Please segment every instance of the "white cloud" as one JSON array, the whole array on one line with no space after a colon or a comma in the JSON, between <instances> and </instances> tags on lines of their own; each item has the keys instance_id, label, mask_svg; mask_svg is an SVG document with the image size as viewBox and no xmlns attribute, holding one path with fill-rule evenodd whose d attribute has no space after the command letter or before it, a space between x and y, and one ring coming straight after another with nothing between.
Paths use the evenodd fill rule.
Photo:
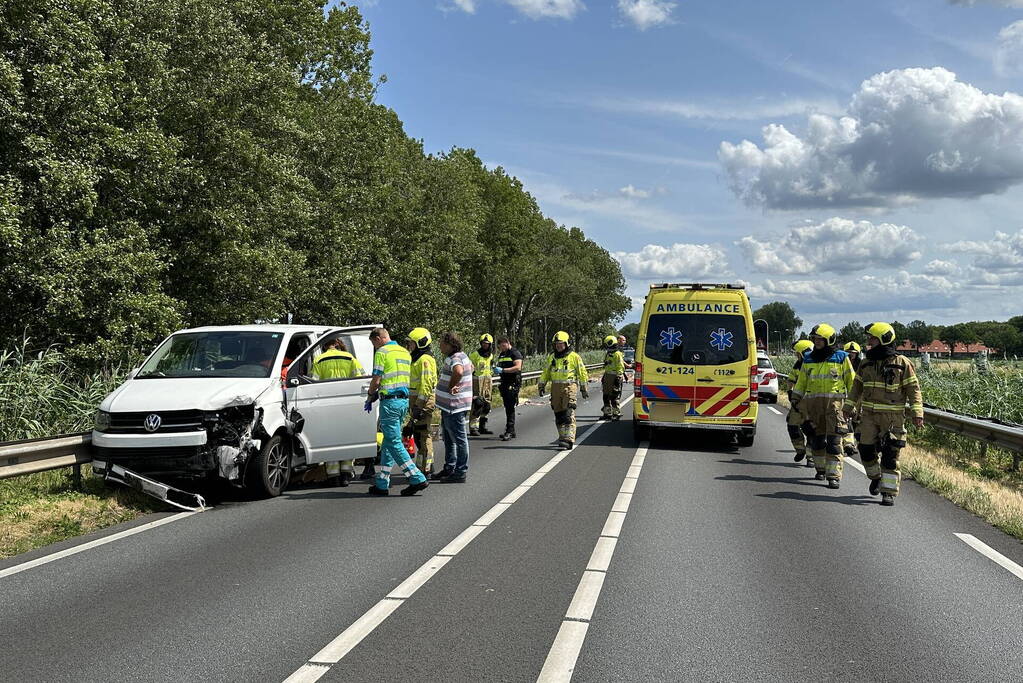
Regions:
<instances>
[{"instance_id":1,"label":"white cloud","mask_svg":"<svg viewBox=\"0 0 1023 683\"><path fill-rule=\"evenodd\" d=\"M585 6L581 0L506 0L506 2L531 19L553 18L572 19L579 11L584 10Z\"/></svg>"},{"instance_id":2,"label":"white cloud","mask_svg":"<svg viewBox=\"0 0 1023 683\"><path fill-rule=\"evenodd\" d=\"M474 14L476 10L476 0L450 0L451 3L455 8L470 14Z\"/></svg>"},{"instance_id":3,"label":"white cloud","mask_svg":"<svg viewBox=\"0 0 1023 683\"><path fill-rule=\"evenodd\" d=\"M886 312L894 314L909 312L942 311L957 306L963 286L944 277L909 273L905 271L899 271L891 275L876 276L868 275L840 280L831 279L797 280L766 280L760 285L752 285L749 295L757 301L756 305L774 300L789 301L803 318L815 314L852 314L872 312ZM817 321L805 320L807 327Z\"/></svg>"},{"instance_id":4,"label":"white cloud","mask_svg":"<svg viewBox=\"0 0 1023 683\"><path fill-rule=\"evenodd\" d=\"M622 15L641 31L654 27L674 23L671 15L677 3L664 0L618 0L618 8Z\"/></svg>"},{"instance_id":5,"label":"white cloud","mask_svg":"<svg viewBox=\"0 0 1023 683\"><path fill-rule=\"evenodd\" d=\"M705 244L689 244L675 243L669 247L649 244L638 252L615 252L611 255L621 263L624 274L631 277L651 279L660 278L682 278L695 280L713 275L728 275L728 269L725 253L719 248Z\"/></svg>"},{"instance_id":6,"label":"white cloud","mask_svg":"<svg viewBox=\"0 0 1023 683\"><path fill-rule=\"evenodd\" d=\"M998 35L998 44L994 58L994 66L997 73L1003 77L1023 74L1023 20L1019 20L1001 29Z\"/></svg>"},{"instance_id":7,"label":"white cloud","mask_svg":"<svg viewBox=\"0 0 1023 683\"><path fill-rule=\"evenodd\" d=\"M839 114L842 110L836 101L829 99L792 98L770 101L754 97L731 101L651 100L619 97L585 99L584 104L601 110L697 120L736 121L754 121L795 116L804 116L810 113Z\"/></svg>"},{"instance_id":8,"label":"white cloud","mask_svg":"<svg viewBox=\"0 0 1023 683\"><path fill-rule=\"evenodd\" d=\"M959 265L954 262L946 260L935 259L927 263L924 267L924 273L931 275L947 276L958 275L961 271Z\"/></svg>"},{"instance_id":9,"label":"white cloud","mask_svg":"<svg viewBox=\"0 0 1023 683\"><path fill-rule=\"evenodd\" d=\"M942 68L922 69L916 68L881 73L865 81L852 99L846 115L838 118L819 114L810 115L802 138L777 123L765 126L763 149L747 139L738 144L722 142L718 156L728 174L733 191L748 204L780 209L856 206L873 207L895 206L931 197L973 197L1000 192L1023 181L1023 97L1014 93L989 94L956 79L955 74Z\"/></svg>"},{"instance_id":10,"label":"white cloud","mask_svg":"<svg viewBox=\"0 0 1023 683\"><path fill-rule=\"evenodd\" d=\"M642 199L649 198L652 193L650 190L645 190L637 188L630 184L619 189L619 193L624 196L636 199Z\"/></svg>"},{"instance_id":11,"label":"white cloud","mask_svg":"<svg viewBox=\"0 0 1023 683\"><path fill-rule=\"evenodd\" d=\"M1013 234L996 231L994 238L987 241L960 241L945 245L944 248L951 252L969 254L974 255L973 266L984 271L1007 272L1012 273L1023 270L1023 229Z\"/></svg>"},{"instance_id":12,"label":"white cloud","mask_svg":"<svg viewBox=\"0 0 1023 683\"><path fill-rule=\"evenodd\" d=\"M855 221L834 217L817 224L807 224L792 228L783 238L766 241L748 235L736 243L756 271L782 275L821 273L847 273L869 269L884 270L904 266L920 257L920 253L913 246L922 239L909 227L885 223L875 224L868 221Z\"/></svg>"},{"instance_id":13,"label":"white cloud","mask_svg":"<svg viewBox=\"0 0 1023 683\"><path fill-rule=\"evenodd\" d=\"M1023 0L949 0L951 4L957 5L970 6L978 4L990 4L1009 7L1023 8Z\"/></svg>"}]
</instances>

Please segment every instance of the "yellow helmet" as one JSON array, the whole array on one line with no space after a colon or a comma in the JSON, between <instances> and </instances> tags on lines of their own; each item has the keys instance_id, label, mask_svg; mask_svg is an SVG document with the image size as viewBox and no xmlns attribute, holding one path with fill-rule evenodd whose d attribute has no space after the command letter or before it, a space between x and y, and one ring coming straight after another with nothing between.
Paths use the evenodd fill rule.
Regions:
<instances>
[{"instance_id":1,"label":"yellow helmet","mask_svg":"<svg viewBox=\"0 0 1023 683\"><path fill-rule=\"evenodd\" d=\"M617 338L613 335L607 335L604 339L605 346L610 347L617 346Z\"/></svg>"},{"instance_id":2,"label":"yellow helmet","mask_svg":"<svg viewBox=\"0 0 1023 683\"><path fill-rule=\"evenodd\" d=\"M493 344L494 340L492 336L488 333L483 333L479 339L480 343L488 343Z\"/></svg>"},{"instance_id":3,"label":"yellow helmet","mask_svg":"<svg viewBox=\"0 0 1023 683\"><path fill-rule=\"evenodd\" d=\"M432 342L432 338L430 332L425 328L419 327L414 329L408 334L407 338L415 343L417 348L422 349L428 348Z\"/></svg>"},{"instance_id":4,"label":"yellow helmet","mask_svg":"<svg viewBox=\"0 0 1023 683\"><path fill-rule=\"evenodd\" d=\"M556 343L561 342L568 344L570 340L570 336L567 332L563 331L557 331L551 340Z\"/></svg>"},{"instance_id":5,"label":"yellow helmet","mask_svg":"<svg viewBox=\"0 0 1023 683\"><path fill-rule=\"evenodd\" d=\"M860 353L861 349L860 345L854 341L850 341L843 346L843 350L847 352L853 352Z\"/></svg>"},{"instance_id":6,"label":"yellow helmet","mask_svg":"<svg viewBox=\"0 0 1023 683\"><path fill-rule=\"evenodd\" d=\"M810 340L806 339L802 339L797 341L792 345L792 348L797 354L801 355L807 351L813 348L813 344Z\"/></svg>"},{"instance_id":7,"label":"yellow helmet","mask_svg":"<svg viewBox=\"0 0 1023 683\"><path fill-rule=\"evenodd\" d=\"M837 333L833 327L825 323L820 323L812 328L809 336L812 338L817 337L824 339L827 346L834 346L837 341Z\"/></svg>"},{"instance_id":8,"label":"yellow helmet","mask_svg":"<svg viewBox=\"0 0 1023 683\"><path fill-rule=\"evenodd\" d=\"M879 339L882 345L886 346L895 342L895 331L893 326L884 322L875 322L864 327L867 335L875 337Z\"/></svg>"}]
</instances>

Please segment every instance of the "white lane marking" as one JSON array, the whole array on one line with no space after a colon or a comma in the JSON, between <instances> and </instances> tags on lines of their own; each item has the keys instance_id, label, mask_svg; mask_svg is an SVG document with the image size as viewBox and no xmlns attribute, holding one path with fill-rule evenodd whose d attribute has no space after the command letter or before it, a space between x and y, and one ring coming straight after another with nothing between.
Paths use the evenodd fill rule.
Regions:
<instances>
[{"instance_id":1,"label":"white lane marking","mask_svg":"<svg viewBox=\"0 0 1023 683\"><path fill-rule=\"evenodd\" d=\"M772 406L767 406L768 409L778 415L783 415L783 413L776 408Z\"/></svg>"},{"instance_id":2,"label":"white lane marking","mask_svg":"<svg viewBox=\"0 0 1023 683\"><path fill-rule=\"evenodd\" d=\"M192 511L179 513L120 532L91 541L29 561L4 569L0 571L0 578L2 578L89 550L142 532L180 520L198 513Z\"/></svg>"},{"instance_id":3,"label":"white lane marking","mask_svg":"<svg viewBox=\"0 0 1023 683\"><path fill-rule=\"evenodd\" d=\"M612 509L613 512L627 513L630 504L632 499L632 493L619 492Z\"/></svg>"},{"instance_id":4,"label":"white lane marking","mask_svg":"<svg viewBox=\"0 0 1023 683\"><path fill-rule=\"evenodd\" d=\"M558 453L454 539L367 612L286 679L284 683L313 683L323 676L431 578L542 478L577 448L604 423L595 423L579 436L573 448ZM564 631L571 633L579 629L569 628ZM631 400L631 395L623 403Z\"/></svg>"},{"instance_id":5,"label":"white lane marking","mask_svg":"<svg viewBox=\"0 0 1023 683\"><path fill-rule=\"evenodd\" d=\"M954 535L980 553L994 562L998 564L1020 579L1023 579L1023 567L1013 561L995 550L971 534L955 533Z\"/></svg>"},{"instance_id":6,"label":"white lane marking","mask_svg":"<svg viewBox=\"0 0 1023 683\"><path fill-rule=\"evenodd\" d=\"M569 683L571 679L588 631L588 627L599 598L628 508L628 504L622 505L623 497L627 496L630 501L642 467L642 460L637 460L646 456L649 444L645 442L637 451L633 463L625 477L618 496L597 541L557 635L550 649L538 678L538 683ZM622 512L617 511L622 506Z\"/></svg>"},{"instance_id":7,"label":"white lane marking","mask_svg":"<svg viewBox=\"0 0 1023 683\"><path fill-rule=\"evenodd\" d=\"M865 475L866 474L864 466L860 462L849 456L845 456L844 459L847 463Z\"/></svg>"}]
</instances>

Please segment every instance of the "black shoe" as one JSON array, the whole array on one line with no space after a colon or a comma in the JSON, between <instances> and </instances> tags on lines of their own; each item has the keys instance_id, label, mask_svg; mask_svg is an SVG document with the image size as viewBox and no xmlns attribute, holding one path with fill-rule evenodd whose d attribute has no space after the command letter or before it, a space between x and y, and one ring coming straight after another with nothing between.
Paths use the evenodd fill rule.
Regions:
<instances>
[{"instance_id":1,"label":"black shoe","mask_svg":"<svg viewBox=\"0 0 1023 683\"><path fill-rule=\"evenodd\" d=\"M445 468L438 472L434 473L430 475L430 479L437 481L445 480L453 475L453 471Z\"/></svg>"},{"instance_id":2,"label":"black shoe","mask_svg":"<svg viewBox=\"0 0 1023 683\"><path fill-rule=\"evenodd\" d=\"M418 484L412 484L404 488L400 492L400 496L413 496L418 492L426 489L429 485L429 481L425 481Z\"/></svg>"},{"instance_id":3,"label":"black shoe","mask_svg":"<svg viewBox=\"0 0 1023 683\"><path fill-rule=\"evenodd\" d=\"M563 440L559 440L558 445L561 450L570 450L574 445L573 441Z\"/></svg>"},{"instance_id":4,"label":"black shoe","mask_svg":"<svg viewBox=\"0 0 1023 683\"><path fill-rule=\"evenodd\" d=\"M840 480L836 479L828 479L827 484L829 489L840 489Z\"/></svg>"},{"instance_id":5,"label":"black shoe","mask_svg":"<svg viewBox=\"0 0 1023 683\"><path fill-rule=\"evenodd\" d=\"M894 496L889 493L881 493L881 505L886 506L894 506Z\"/></svg>"},{"instance_id":6,"label":"black shoe","mask_svg":"<svg viewBox=\"0 0 1023 683\"><path fill-rule=\"evenodd\" d=\"M481 425L479 428L479 434L484 435L492 435L494 432Z\"/></svg>"},{"instance_id":7,"label":"black shoe","mask_svg":"<svg viewBox=\"0 0 1023 683\"><path fill-rule=\"evenodd\" d=\"M371 467L366 467L363 471L359 476L359 480L367 480L372 479L375 475L375 470Z\"/></svg>"},{"instance_id":8,"label":"black shoe","mask_svg":"<svg viewBox=\"0 0 1023 683\"><path fill-rule=\"evenodd\" d=\"M367 492L369 495L378 496L389 496L389 489L381 489L375 485L370 486Z\"/></svg>"},{"instance_id":9,"label":"black shoe","mask_svg":"<svg viewBox=\"0 0 1023 683\"><path fill-rule=\"evenodd\" d=\"M506 432L502 434L501 434L499 438L503 441L507 441L515 438L515 436L514 432Z\"/></svg>"},{"instance_id":10,"label":"black shoe","mask_svg":"<svg viewBox=\"0 0 1023 683\"><path fill-rule=\"evenodd\" d=\"M469 431L469 436L480 436L480 432L478 428L472 427L471 427Z\"/></svg>"},{"instance_id":11,"label":"black shoe","mask_svg":"<svg viewBox=\"0 0 1023 683\"><path fill-rule=\"evenodd\" d=\"M846 445L844 448L844 452L846 457L855 457L858 451L855 447Z\"/></svg>"},{"instance_id":12,"label":"black shoe","mask_svg":"<svg viewBox=\"0 0 1023 683\"><path fill-rule=\"evenodd\" d=\"M825 473L817 471L815 475L815 479L818 480L824 480L825 478Z\"/></svg>"},{"instance_id":13,"label":"black shoe","mask_svg":"<svg viewBox=\"0 0 1023 683\"><path fill-rule=\"evenodd\" d=\"M620 420L622 416L620 415L615 415L613 416L612 417L612 421L618 421Z\"/></svg>"},{"instance_id":14,"label":"black shoe","mask_svg":"<svg viewBox=\"0 0 1023 683\"><path fill-rule=\"evenodd\" d=\"M869 493L872 495L877 495L879 491L880 483L880 479L871 479L869 486Z\"/></svg>"},{"instance_id":15,"label":"black shoe","mask_svg":"<svg viewBox=\"0 0 1023 683\"><path fill-rule=\"evenodd\" d=\"M348 472L342 472L339 476L337 485L340 487L348 487L350 483L352 478L352 474Z\"/></svg>"},{"instance_id":16,"label":"black shoe","mask_svg":"<svg viewBox=\"0 0 1023 683\"><path fill-rule=\"evenodd\" d=\"M813 468L815 466L814 465L810 458L807 458L805 463L804 464L805 467L809 468Z\"/></svg>"},{"instance_id":17,"label":"black shoe","mask_svg":"<svg viewBox=\"0 0 1023 683\"><path fill-rule=\"evenodd\" d=\"M805 451L797 451L794 457L794 462L799 462L803 461L806 455Z\"/></svg>"}]
</instances>

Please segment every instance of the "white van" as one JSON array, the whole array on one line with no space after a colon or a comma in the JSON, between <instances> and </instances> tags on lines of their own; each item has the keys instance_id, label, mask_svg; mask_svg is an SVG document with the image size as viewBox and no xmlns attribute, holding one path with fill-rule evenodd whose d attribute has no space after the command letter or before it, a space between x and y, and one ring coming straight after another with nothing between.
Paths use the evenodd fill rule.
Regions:
<instances>
[{"instance_id":1,"label":"white van","mask_svg":"<svg viewBox=\"0 0 1023 683\"><path fill-rule=\"evenodd\" d=\"M363 412L372 368L373 349L368 334L377 326L335 327L270 324L197 328L179 331L164 340L131 377L103 400L96 414L92 440L94 473L154 493L151 478L196 479L221 478L268 496L278 496L287 486L292 473L316 463L376 457L376 415ZM366 371L361 377L315 381L311 375L312 362L332 339L341 337Z\"/></svg>"}]
</instances>

